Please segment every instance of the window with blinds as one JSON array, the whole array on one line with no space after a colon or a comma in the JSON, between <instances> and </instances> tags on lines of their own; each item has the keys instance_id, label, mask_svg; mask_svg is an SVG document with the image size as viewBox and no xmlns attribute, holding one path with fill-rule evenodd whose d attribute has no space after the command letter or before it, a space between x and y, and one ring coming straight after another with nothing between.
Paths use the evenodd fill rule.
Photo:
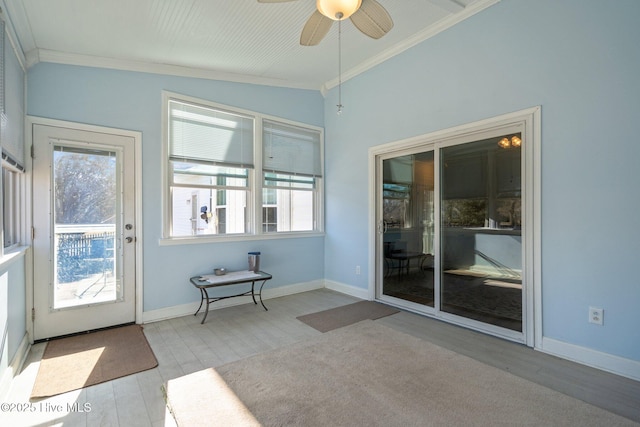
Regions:
<instances>
[{"instance_id":1,"label":"window with blinds","mask_svg":"<svg viewBox=\"0 0 640 427\"><path fill-rule=\"evenodd\" d=\"M164 93L167 124L165 134L167 151L169 208L165 228L167 237L281 233L286 232L316 232L322 230L321 216L322 192L322 129L276 119L263 117L259 114L235 109L202 100ZM255 129L261 129L260 138L256 138Z\"/></svg>"},{"instance_id":2,"label":"window with blinds","mask_svg":"<svg viewBox=\"0 0 640 427\"><path fill-rule=\"evenodd\" d=\"M316 227L316 215L318 203L318 184L322 177L321 138L320 131L264 119L263 124L263 232L313 231Z\"/></svg>"},{"instance_id":3,"label":"window with blinds","mask_svg":"<svg viewBox=\"0 0 640 427\"><path fill-rule=\"evenodd\" d=\"M247 207L250 203L248 196L250 184L250 174L253 169L254 118L206 106L169 99L168 112L169 111L168 150L172 204L171 235L176 237L206 235L243 234L247 232Z\"/></svg>"},{"instance_id":4,"label":"window with blinds","mask_svg":"<svg viewBox=\"0 0 640 427\"><path fill-rule=\"evenodd\" d=\"M0 16L0 129L1 169L2 174L0 179L2 194L1 213L3 237L3 244L0 248L0 256L9 248L20 244L20 236L24 225L23 196L21 191L24 181L24 134L23 130L24 108L23 94L21 81L16 85L9 85L10 116L7 115L6 70L7 59L5 55L11 49L6 49L4 44L9 42L5 34L5 23Z\"/></svg>"},{"instance_id":5,"label":"window with blinds","mask_svg":"<svg viewBox=\"0 0 640 427\"><path fill-rule=\"evenodd\" d=\"M0 142L3 168L4 167L17 172L24 172L25 168L24 129L23 121L24 117L24 110L23 89L21 77L16 78L15 74L10 76L11 84L7 85L7 75L6 68L7 64L6 57L7 52L11 52L11 48L7 49L5 45L9 43L5 33L5 22L0 18Z\"/></svg>"}]
</instances>

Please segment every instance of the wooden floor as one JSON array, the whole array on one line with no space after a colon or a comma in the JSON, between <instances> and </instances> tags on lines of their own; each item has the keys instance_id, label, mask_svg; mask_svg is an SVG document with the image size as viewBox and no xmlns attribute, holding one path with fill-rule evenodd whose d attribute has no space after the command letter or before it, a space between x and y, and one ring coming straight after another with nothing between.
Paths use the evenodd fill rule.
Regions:
<instances>
[{"instance_id":1,"label":"wooden floor","mask_svg":"<svg viewBox=\"0 0 640 427\"><path fill-rule=\"evenodd\" d=\"M201 317L188 316L144 325L146 334L160 365L151 370L32 403L39 409L32 413L0 413L0 425L15 426L175 426L171 416L166 410L161 386L168 380L210 367L217 366L313 337L321 333L295 319L299 316L355 302L355 298L327 290L317 290L265 301L270 311L266 312L260 307L249 304L212 311L204 325L200 324ZM526 347L411 313L401 312L376 321L387 326L416 336L514 374L614 412L640 423L640 383L540 353ZM30 394L45 344L41 343L32 347L22 372L15 378L5 403L28 403ZM74 404L85 412L67 410Z\"/></svg>"}]
</instances>

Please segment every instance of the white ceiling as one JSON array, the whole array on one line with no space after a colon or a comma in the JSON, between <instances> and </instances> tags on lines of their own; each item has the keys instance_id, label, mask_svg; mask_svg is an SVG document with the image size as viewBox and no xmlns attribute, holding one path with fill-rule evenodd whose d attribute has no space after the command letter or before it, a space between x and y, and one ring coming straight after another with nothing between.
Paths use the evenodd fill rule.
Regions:
<instances>
[{"instance_id":1,"label":"white ceiling","mask_svg":"<svg viewBox=\"0 0 640 427\"><path fill-rule=\"evenodd\" d=\"M314 0L300 0L282 3L259 3L255 0L4 0L7 18L29 67L39 62L53 62L162 73L291 87L323 90L336 86L338 75L338 24L334 23L329 33L318 46L304 47L299 45L300 31L316 7ZM377 41L361 34L348 19L342 23L342 81L363 71L490 6L500 0L378 0L389 12L394 22L393 30Z\"/></svg>"}]
</instances>

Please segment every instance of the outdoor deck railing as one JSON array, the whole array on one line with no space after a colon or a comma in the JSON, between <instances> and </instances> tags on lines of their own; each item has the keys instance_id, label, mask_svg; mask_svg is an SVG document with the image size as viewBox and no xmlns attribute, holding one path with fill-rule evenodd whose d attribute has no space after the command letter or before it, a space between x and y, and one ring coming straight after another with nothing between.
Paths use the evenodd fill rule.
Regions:
<instances>
[{"instance_id":1,"label":"outdoor deck railing","mask_svg":"<svg viewBox=\"0 0 640 427\"><path fill-rule=\"evenodd\" d=\"M115 226L75 225L73 227L65 226L56 227L55 241L57 258L56 262L58 283L67 283L83 279L95 274L113 272L114 267L115 231Z\"/></svg>"}]
</instances>

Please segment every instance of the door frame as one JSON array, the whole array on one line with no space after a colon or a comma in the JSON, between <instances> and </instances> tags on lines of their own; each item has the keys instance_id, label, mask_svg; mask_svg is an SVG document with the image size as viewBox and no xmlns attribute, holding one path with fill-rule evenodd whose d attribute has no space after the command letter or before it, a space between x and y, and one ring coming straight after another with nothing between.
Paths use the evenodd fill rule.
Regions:
<instances>
[{"instance_id":1,"label":"door frame","mask_svg":"<svg viewBox=\"0 0 640 427\"><path fill-rule=\"evenodd\" d=\"M73 122L27 115L25 123L25 137L28 150L32 153L33 147L33 131L34 125L39 125L63 128L76 131L83 131L101 133L132 138L134 142L134 202L136 229L136 239L139 243L135 245L135 270L134 274L135 286L135 323L142 323L143 315L143 252L142 201L142 132ZM35 262L32 250L26 262L26 311L27 315L26 323L29 341L32 345L34 341L34 324L33 313L35 306L34 296L35 286L34 278ZM27 187L28 212L27 219L27 230L31 230L29 234L29 244L33 245L33 207L32 192L33 158L28 156L26 168L29 176Z\"/></svg>"},{"instance_id":2,"label":"door frame","mask_svg":"<svg viewBox=\"0 0 640 427\"><path fill-rule=\"evenodd\" d=\"M527 284L524 297L523 329L520 340L508 333L504 334L499 331L481 329L482 332L517 341L538 349L542 347L541 234L541 106L526 109L413 137L376 146L369 148L369 219L369 268L368 275L369 279L368 294L369 299L375 300L379 299L377 285L379 280L380 270L377 260L378 249L377 198L377 190L379 181L376 176L378 157L392 153L416 150L426 145L431 145L436 150L447 145L448 141L460 139L470 135L480 135L485 132L522 123L523 140L528 142L524 145L522 165L524 187L523 198L524 205L523 218L526 222L523 231L523 283ZM475 329L472 325L459 322L447 316L441 316L426 310L418 313L430 316L466 327ZM439 219L439 212L435 212L435 218ZM435 174L439 173L436 161ZM440 205L436 204L437 211Z\"/></svg>"}]
</instances>

